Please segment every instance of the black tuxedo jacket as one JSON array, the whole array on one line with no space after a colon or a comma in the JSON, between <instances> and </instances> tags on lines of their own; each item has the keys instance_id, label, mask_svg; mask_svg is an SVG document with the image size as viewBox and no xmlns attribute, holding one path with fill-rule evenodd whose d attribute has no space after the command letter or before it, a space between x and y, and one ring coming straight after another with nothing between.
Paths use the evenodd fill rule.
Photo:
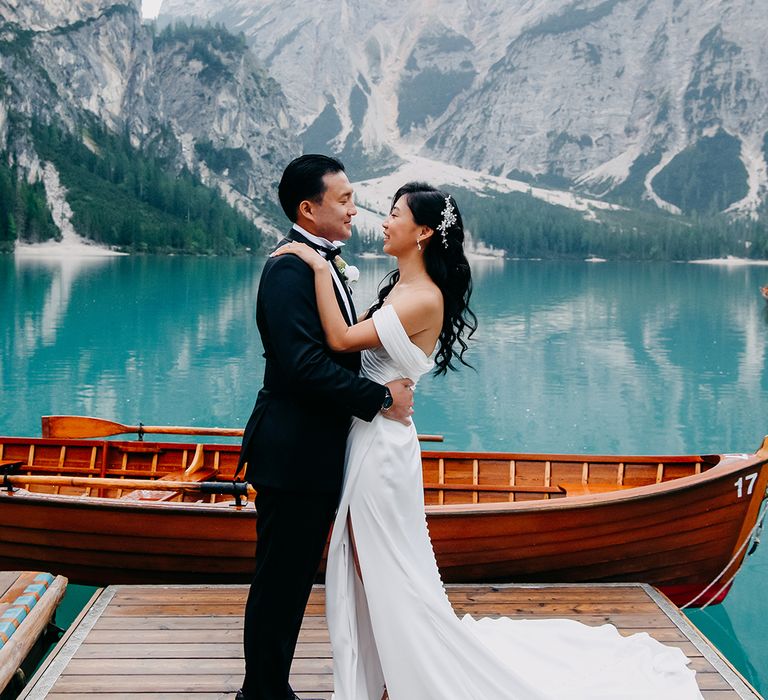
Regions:
<instances>
[{"instance_id":1,"label":"black tuxedo jacket","mask_svg":"<svg viewBox=\"0 0 768 700\"><path fill-rule=\"evenodd\" d=\"M256 487L264 486L296 491L340 492L342 481L347 436L352 416L371 421L380 408L386 395L384 387L358 375L360 364L360 353L334 353L326 345L318 310L312 269L295 255L267 259L261 276L256 305L257 324L264 348L266 364L263 384L244 432L239 464L246 464L246 479ZM293 228L277 247L296 239L314 246ZM343 313L348 316L337 288L337 297Z\"/></svg>"}]
</instances>

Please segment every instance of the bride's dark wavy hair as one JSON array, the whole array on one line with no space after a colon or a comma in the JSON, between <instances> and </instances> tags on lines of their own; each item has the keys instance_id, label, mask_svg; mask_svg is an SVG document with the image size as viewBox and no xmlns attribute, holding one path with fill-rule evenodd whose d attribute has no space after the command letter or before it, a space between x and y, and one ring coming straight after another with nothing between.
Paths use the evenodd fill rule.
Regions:
<instances>
[{"instance_id":1,"label":"bride's dark wavy hair","mask_svg":"<svg viewBox=\"0 0 768 700\"><path fill-rule=\"evenodd\" d=\"M477 318L469 306L472 284L470 268L463 249L464 231L462 219L455 201L449 194L422 182L409 182L396 191L392 200L390 211L401 197L405 197L416 224L433 229L434 234L427 240L423 255L427 273L442 292L444 304L443 324L438 340L438 347L435 357L435 375L445 374L448 369L455 370L454 359L471 368L463 356L468 347L464 336L468 340L477 328ZM380 284L377 300L368 311L367 317L382 306L386 297L400 278L399 270L394 270ZM445 231L444 237L438 229L443 219L447 198L454 209L455 220Z\"/></svg>"}]
</instances>

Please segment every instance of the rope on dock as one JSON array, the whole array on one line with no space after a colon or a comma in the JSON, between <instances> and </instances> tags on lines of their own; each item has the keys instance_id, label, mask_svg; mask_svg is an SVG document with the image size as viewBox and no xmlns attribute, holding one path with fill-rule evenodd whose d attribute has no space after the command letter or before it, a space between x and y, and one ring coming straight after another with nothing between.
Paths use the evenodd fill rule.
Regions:
<instances>
[{"instance_id":1,"label":"rope on dock","mask_svg":"<svg viewBox=\"0 0 768 700\"><path fill-rule=\"evenodd\" d=\"M761 531L768 507L768 501L763 500L759 514L753 527L743 541L730 560L717 576L703 589L693 598L679 609L684 610L697 601L714 586L725 573L740 556L749 543L753 541L753 536ZM731 584L739 570L738 567L733 573L707 601L704 605L698 607L702 610L706 609ZM755 541L759 538L759 533Z\"/></svg>"}]
</instances>

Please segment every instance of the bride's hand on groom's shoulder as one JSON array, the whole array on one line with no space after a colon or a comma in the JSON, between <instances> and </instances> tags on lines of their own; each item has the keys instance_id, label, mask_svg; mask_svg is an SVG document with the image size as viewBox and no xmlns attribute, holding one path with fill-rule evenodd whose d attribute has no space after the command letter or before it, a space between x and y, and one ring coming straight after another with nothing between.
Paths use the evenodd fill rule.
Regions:
<instances>
[{"instance_id":1,"label":"bride's hand on groom's shoulder","mask_svg":"<svg viewBox=\"0 0 768 700\"><path fill-rule=\"evenodd\" d=\"M410 425L413 412L413 388L414 384L411 379L406 378L392 381L386 384L393 398L393 404L388 410L381 413L388 419L403 423L405 425Z\"/></svg>"},{"instance_id":2,"label":"bride's hand on groom's shoulder","mask_svg":"<svg viewBox=\"0 0 768 700\"><path fill-rule=\"evenodd\" d=\"M269 257L278 257L289 254L297 256L309 265L312 269L323 269L327 268L327 263L326 259L310 246L304 243L294 241L286 244L271 253Z\"/></svg>"}]
</instances>

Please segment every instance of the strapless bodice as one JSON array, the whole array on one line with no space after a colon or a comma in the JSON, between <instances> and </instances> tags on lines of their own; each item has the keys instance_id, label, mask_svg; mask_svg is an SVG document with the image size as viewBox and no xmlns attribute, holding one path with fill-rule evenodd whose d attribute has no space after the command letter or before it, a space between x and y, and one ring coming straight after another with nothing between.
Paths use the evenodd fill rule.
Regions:
<instances>
[{"instance_id":1,"label":"strapless bodice","mask_svg":"<svg viewBox=\"0 0 768 700\"><path fill-rule=\"evenodd\" d=\"M364 350L361 355L361 371L364 376L380 384L385 384L396 379L408 377L415 382L434 366L434 361L410 340L394 308L389 304L374 312L372 318L382 345L376 348Z\"/></svg>"}]
</instances>

